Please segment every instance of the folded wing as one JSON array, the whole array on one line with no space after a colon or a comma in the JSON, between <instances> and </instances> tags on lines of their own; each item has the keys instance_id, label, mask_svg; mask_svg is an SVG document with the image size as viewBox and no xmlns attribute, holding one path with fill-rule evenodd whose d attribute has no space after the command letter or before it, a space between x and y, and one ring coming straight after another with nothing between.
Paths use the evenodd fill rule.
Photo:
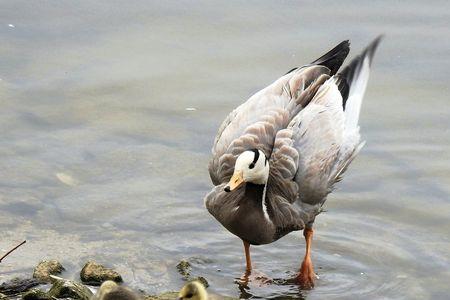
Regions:
<instances>
[{"instance_id":1,"label":"folded wing","mask_svg":"<svg viewBox=\"0 0 450 300\"><path fill-rule=\"evenodd\" d=\"M269 188L276 190L272 194L279 194L281 189L288 190L291 194L296 192L298 197L293 200L299 200L299 204L309 205L318 212L326 197L363 145L360 141L358 121L361 104L368 79L370 64L380 39L377 38L340 73L326 80L320 87L309 104L294 117L285 129L278 131L275 141L273 154L270 161L272 169L269 181L273 183Z\"/></svg>"}]
</instances>

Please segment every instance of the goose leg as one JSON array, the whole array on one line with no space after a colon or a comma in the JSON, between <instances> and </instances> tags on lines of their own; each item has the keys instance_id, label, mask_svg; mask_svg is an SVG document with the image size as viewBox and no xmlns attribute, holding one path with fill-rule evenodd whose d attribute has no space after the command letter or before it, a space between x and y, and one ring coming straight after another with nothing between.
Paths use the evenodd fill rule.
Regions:
<instances>
[{"instance_id":1,"label":"goose leg","mask_svg":"<svg viewBox=\"0 0 450 300\"><path fill-rule=\"evenodd\" d=\"M250 279L252 268L250 253L250 244L247 242L243 240L242 239L243 242L246 260L246 270L245 272L240 279L240 282L239 282L242 286L246 287L250 281Z\"/></svg>"},{"instance_id":2,"label":"goose leg","mask_svg":"<svg viewBox=\"0 0 450 300\"><path fill-rule=\"evenodd\" d=\"M252 271L252 266L250 254L250 245L247 241L243 241L246 259L246 270L244 274L240 279L239 283L243 286L247 286L249 282L252 282L260 286L260 287L271 283L272 279L268 277L268 276L260 272L256 271Z\"/></svg>"},{"instance_id":3,"label":"goose leg","mask_svg":"<svg viewBox=\"0 0 450 300\"><path fill-rule=\"evenodd\" d=\"M243 242L245 252L246 260L246 273L251 273L252 267L250 253L250 244L248 242L244 241Z\"/></svg>"},{"instance_id":4,"label":"goose leg","mask_svg":"<svg viewBox=\"0 0 450 300\"><path fill-rule=\"evenodd\" d=\"M316 279L316 275L314 272L312 261L310 256L310 252L313 234L313 228L304 228L303 234L305 238L306 244L306 250L305 255L303 261L301 265L300 271L296 279L297 283L304 289L310 289L314 287L314 280Z\"/></svg>"}]
</instances>

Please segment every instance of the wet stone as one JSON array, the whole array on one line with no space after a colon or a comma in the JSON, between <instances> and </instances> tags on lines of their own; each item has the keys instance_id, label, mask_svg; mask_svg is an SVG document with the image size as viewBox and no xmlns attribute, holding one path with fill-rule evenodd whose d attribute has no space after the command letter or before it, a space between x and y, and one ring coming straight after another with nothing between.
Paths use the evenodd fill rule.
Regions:
<instances>
[{"instance_id":1,"label":"wet stone","mask_svg":"<svg viewBox=\"0 0 450 300\"><path fill-rule=\"evenodd\" d=\"M53 285L47 294L51 297L60 298L69 298L79 300L89 300L93 295L89 288L80 283L74 281L62 279L57 279L59 280L55 280Z\"/></svg>"},{"instance_id":2,"label":"wet stone","mask_svg":"<svg viewBox=\"0 0 450 300\"><path fill-rule=\"evenodd\" d=\"M56 260L43 260L36 266L33 273L33 277L41 281L42 282L51 282L50 277L50 275L60 274L64 269L60 262Z\"/></svg>"},{"instance_id":3,"label":"wet stone","mask_svg":"<svg viewBox=\"0 0 450 300\"><path fill-rule=\"evenodd\" d=\"M99 285L103 282L107 280L111 280L115 282L123 282L121 275L117 272L111 269L104 267L104 266L92 261L88 261L81 271L80 276L81 280L85 283L92 285Z\"/></svg>"},{"instance_id":4,"label":"wet stone","mask_svg":"<svg viewBox=\"0 0 450 300\"><path fill-rule=\"evenodd\" d=\"M11 280L6 282L5 282L0 285L0 293L4 294L8 296L12 295L16 295L25 292L33 287L37 286L40 282L37 280L33 278L15 278Z\"/></svg>"},{"instance_id":5,"label":"wet stone","mask_svg":"<svg viewBox=\"0 0 450 300\"><path fill-rule=\"evenodd\" d=\"M188 278L190 277L191 265L188 261L184 260L181 260L177 265L176 267L178 271L183 277Z\"/></svg>"},{"instance_id":6,"label":"wet stone","mask_svg":"<svg viewBox=\"0 0 450 300\"><path fill-rule=\"evenodd\" d=\"M57 299L50 296L45 292L39 289L34 289L34 288L23 294L22 299L25 300L50 300Z\"/></svg>"}]
</instances>

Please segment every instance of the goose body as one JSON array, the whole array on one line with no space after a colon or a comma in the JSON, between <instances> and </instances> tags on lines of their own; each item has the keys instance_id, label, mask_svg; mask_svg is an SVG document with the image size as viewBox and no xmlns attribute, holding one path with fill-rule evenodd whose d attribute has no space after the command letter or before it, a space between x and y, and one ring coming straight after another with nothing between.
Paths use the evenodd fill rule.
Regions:
<instances>
[{"instance_id":1,"label":"goose body","mask_svg":"<svg viewBox=\"0 0 450 300\"><path fill-rule=\"evenodd\" d=\"M247 252L250 244L257 245L270 243L293 231L303 230L307 241L307 254L304 261L309 259L309 247L312 236L312 227L316 217L320 213L328 195L362 147L358 123L360 108L368 80L370 66L380 38L377 38L358 56L351 61L343 70L339 70L349 52L349 41L344 41L312 63L292 70L264 89L258 92L230 113L220 127L212 149L212 157L209 164L209 172L214 187L205 198L205 207L229 231L243 240ZM251 269L249 253L247 259L247 270ZM312 287L314 279L310 279L306 286ZM312 272L312 264L306 267Z\"/></svg>"}]
</instances>

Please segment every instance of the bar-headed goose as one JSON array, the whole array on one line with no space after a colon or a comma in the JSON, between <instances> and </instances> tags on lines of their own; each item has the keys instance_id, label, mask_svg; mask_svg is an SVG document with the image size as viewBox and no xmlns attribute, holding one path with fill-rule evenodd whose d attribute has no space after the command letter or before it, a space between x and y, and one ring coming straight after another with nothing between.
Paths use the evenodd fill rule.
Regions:
<instances>
[{"instance_id":1,"label":"bar-headed goose","mask_svg":"<svg viewBox=\"0 0 450 300\"><path fill-rule=\"evenodd\" d=\"M292 231L302 230L306 241L306 252L296 280L303 288L313 288L315 276L310 256L310 249L313 233L313 224L334 184L340 180L344 172L363 146L360 138L358 121L361 104L368 80L370 67L374 53L380 41L379 36L358 56L351 61L343 70L339 70L349 52L349 41L344 41L315 61L305 66L293 69L270 85L257 93L230 113L220 127L212 149L213 156L209 165L210 178L215 186L205 198L205 204L209 212L228 230L242 239L245 249L247 274L252 270L249 246L272 243Z\"/></svg>"}]
</instances>

